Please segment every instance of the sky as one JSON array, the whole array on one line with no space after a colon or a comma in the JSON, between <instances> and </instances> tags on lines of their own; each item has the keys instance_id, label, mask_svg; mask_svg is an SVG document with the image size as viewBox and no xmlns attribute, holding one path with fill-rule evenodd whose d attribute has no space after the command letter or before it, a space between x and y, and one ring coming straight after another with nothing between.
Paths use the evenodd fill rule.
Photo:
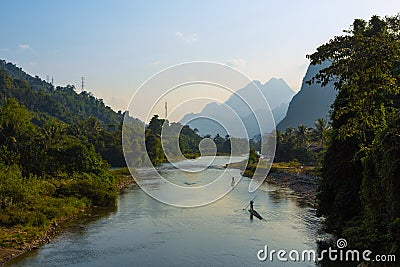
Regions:
<instances>
[{"instance_id":1,"label":"sky","mask_svg":"<svg viewBox=\"0 0 400 267\"><path fill-rule=\"evenodd\" d=\"M289 0L275 1L121 1L101 0L35 1L3 0L1 5L0 42L0 58L16 64L32 75L38 75L44 79L48 76L54 78L55 85L73 84L80 90L81 76L85 76L85 89L101 99L115 110L126 110L131 98L139 87L150 77L168 67L189 61L210 61L226 64L235 68L242 72L252 80L258 80L264 83L273 77L284 79L294 91L298 91L309 62L305 56L313 52L320 45L349 28L355 18L369 19L373 15L394 15L400 12L400 0L378 1L367 0L361 1L338 0L334 1ZM193 106L192 111L199 112L203 106ZM227 94L221 94L221 101L227 98Z\"/></svg>"}]
</instances>

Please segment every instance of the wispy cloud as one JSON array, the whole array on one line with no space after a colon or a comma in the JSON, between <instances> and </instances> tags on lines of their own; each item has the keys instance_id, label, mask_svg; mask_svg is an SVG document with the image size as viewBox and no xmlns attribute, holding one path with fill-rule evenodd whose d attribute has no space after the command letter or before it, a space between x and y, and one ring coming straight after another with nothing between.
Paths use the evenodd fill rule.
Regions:
<instances>
[{"instance_id":1,"label":"wispy cloud","mask_svg":"<svg viewBox=\"0 0 400 267\"><path fill-rule=\"evenodd\" d=\"M7 52L10 50L7 48L0 48L0 52Z\"/></svg>"},{"instance_id":2,"label":"wispy cloud","mask_svg":"<svg viewBox=\"0 0 400 267\"><path fill-rule=\"evenodd\" d=\"M29 49L30 48L29 44L20 44L18 47L23 50Z\"/></svg>"},{"instance_id":3,"label":"wispy cloud","mask_svg":"<svg viewBox=\"0 0 400 267\"><path fill-rule=\"evenodd\" d=\"M179 32L179 31L175 33L175 35L178 39L188 43L196 42L197 40L197 34L195 33L189 34L185 34L181 32Z\"/></svg>"},{"instance_id":4,"label":"wispy cloud","mask_svg":"<svg viewBox=\"0 0 400 267\"><path fill-rule=\"evenodd\" d=\"M235 59L231 59L226 62L227 64L228 65L232 67L240 69L241 68L245 68L247 64L246 60L242 58L233 58Z\"/></svg>"},{"instance_id":5,"label":"wispy cloud","mask_svg":"<svg viewBox=\"0 0 400 267\"><path fill-rule=\"evenodd\" d=\"M152 62L147 65L151 66L156 66L160 64L162 62L158 61L154 61L156 62Z\"/></svg>"}]
</instances>

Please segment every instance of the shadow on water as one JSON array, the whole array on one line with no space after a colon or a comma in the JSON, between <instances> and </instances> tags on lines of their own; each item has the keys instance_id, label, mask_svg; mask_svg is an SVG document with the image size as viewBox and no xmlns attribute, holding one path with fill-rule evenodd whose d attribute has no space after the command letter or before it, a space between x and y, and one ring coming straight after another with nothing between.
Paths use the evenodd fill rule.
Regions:
<instances>
[{"instance_id":1,"label":"shadow on water","mask_svg":"<svg viewBox=\"0 0 400 267\"><path fill-rule=\"evenodd\" d=\"M51 242L44 244L40 249L34 249L23 254L19 256L4 264L4 266L18 266L18 262L23 262L30 259L35 257L39 254L41 249L51 245L51 243L66 235L73 237L79 237L87 234L89 228L93 224L101 220L107 220L108 217L118 212L118 206L112 207L95 207L87 209L83 212L79 213L73 218L58 224L56 235L49 241ZM125 194L129 192L129 188L125 188L120 191L119 199L123 198Z\"/></svg>"}]
</instances>

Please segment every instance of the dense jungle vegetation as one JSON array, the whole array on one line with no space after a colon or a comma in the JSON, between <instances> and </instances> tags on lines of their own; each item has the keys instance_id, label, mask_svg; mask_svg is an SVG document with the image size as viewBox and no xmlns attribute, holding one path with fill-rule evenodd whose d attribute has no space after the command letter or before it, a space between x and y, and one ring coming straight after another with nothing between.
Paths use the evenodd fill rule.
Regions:
<instances>
[{"instance_id":1,"label":"dense jungle vegetation","mask_svg":"<svg viewBox=\"0 0 400 267\"><path fill-rule=\"evenodd\" d=\"M341 36L336 36L327 43L318 47L316 52L308 56L312 64L319 64L324 61L331 61L330 66L321 70L311 81L324 84L333 83L338 93L332 107L331 120L332 128L323 162L323 178L318 197L319 204L318 213L327 217L326 224L327 230L347 239L350 246L370 250L376 253L399 253L400 237L400 83L400 16L380 18L374 15L368 22L357 18L351 27Z\"/></svg>"}]
</instances>

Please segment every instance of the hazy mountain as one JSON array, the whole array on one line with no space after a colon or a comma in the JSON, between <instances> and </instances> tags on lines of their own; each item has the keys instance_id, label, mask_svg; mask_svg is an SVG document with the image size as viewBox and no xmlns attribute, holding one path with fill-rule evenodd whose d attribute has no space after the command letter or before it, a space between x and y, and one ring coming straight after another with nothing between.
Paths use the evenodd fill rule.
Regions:
<instances>
[{"instance_id":1,"label":"hazy mountain","mask_svg":"<svg viewBox=\"0 0 400 267\"><path fill-rule=\"evenodd\" d=\"M275 122L278 122L285 116L288 104L295 93L286 83L283 79L278 79L274 78L263 85L258 81L254 81L238 91L222 104L218 104L214 102L207 104L200 113L190 113L184 116L180 122L184 124L188 124L191 128L197 128L201 135L211 134L213 136L218 133L223 136L228 133L223 126L227 127L230 135L237 137L252 137L261 131L265 132L273 130L273 119L267 109L263 95L270 105Z\"/></svg>"},{"instance_id":2,"label":"hazy mountain","mask_svg":"<svg viewBox=\"0 0 400 267\"><path fill-rule=\"evenodd\" d=\"M336 93L332 84L329 84L322 88L320 84L314 84L310 85L305 82L308 81L321 69L327 67L329 63L326 62L322 64L315 66L310 65L302 82L301 90L295 95L290 103L285 117L277 126L277 130L284 130L290 127L296 127L302 124L309 127L313 127L316 119L321 118L328 119L330 107L335 99Z\"/></svg>"},{"instance_id":3,"label":"hazy mountain","mask_svg":"<svg viewBox=\"0 0 400 267\"><path fill-rule=\"evenodd\" d=\"M283 103L289 103L295 93L287 84L282 78L278 79L277 78L273 78L263 85L258 81L252 81L261 91L267 100L272 110L273 109L279 107ZM241 99L236 96L238 95L233 95L224 103L231 107L235 107L236 111L242 113L246 112L250 113L250 109L243 109L247 106L241 104ZM240 95L247 95L251 92L253 84L251 83L245 87L235 92ZM256 95L248 97L257 97Z\"/></svg>"}]
</instances>

